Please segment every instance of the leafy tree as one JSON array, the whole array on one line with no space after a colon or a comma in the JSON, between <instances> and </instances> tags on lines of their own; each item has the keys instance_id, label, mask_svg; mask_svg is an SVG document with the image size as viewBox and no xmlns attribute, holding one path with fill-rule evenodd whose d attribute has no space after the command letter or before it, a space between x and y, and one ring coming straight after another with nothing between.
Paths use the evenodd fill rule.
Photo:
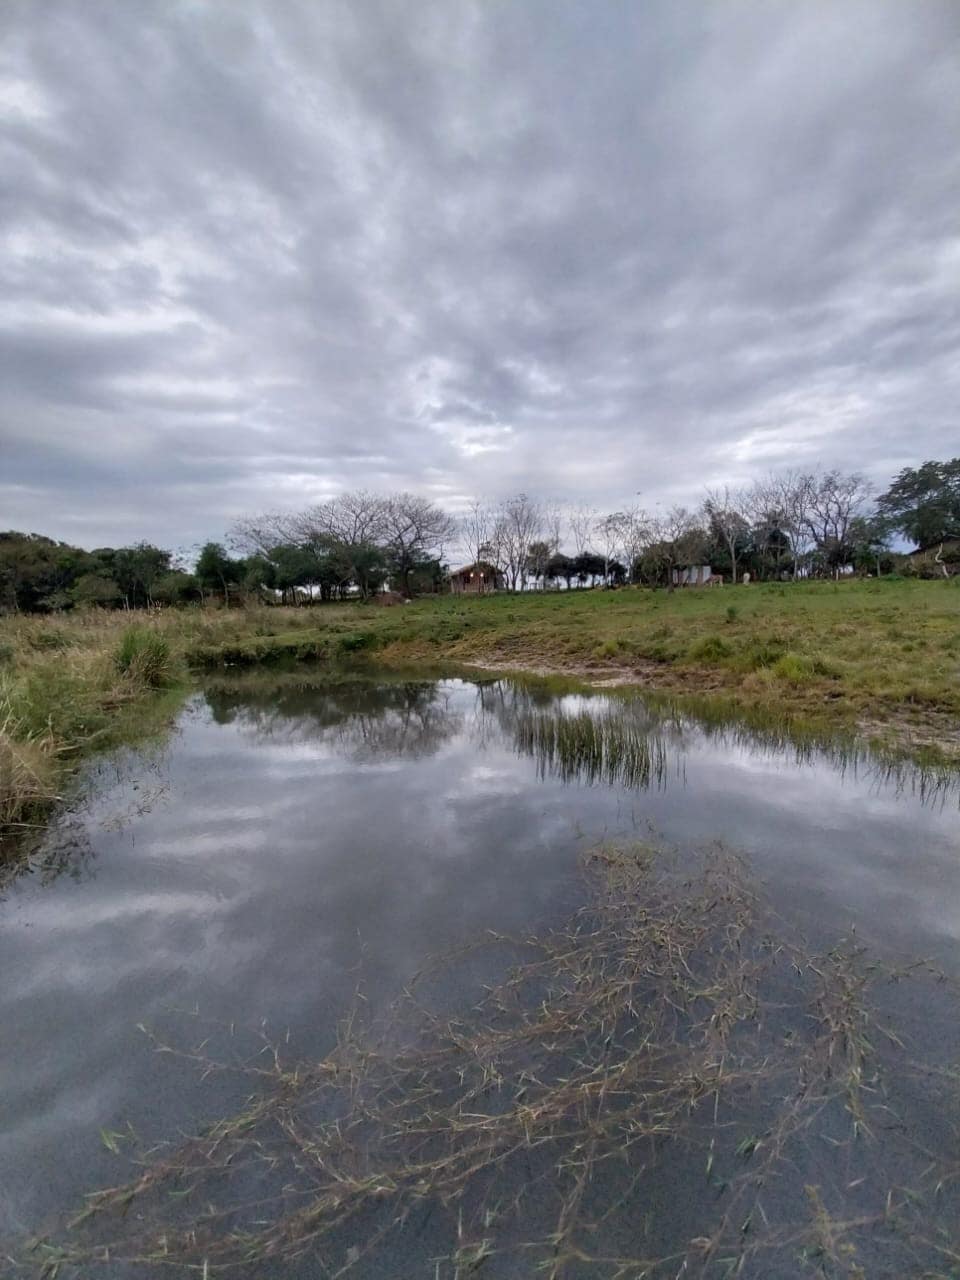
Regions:
<instances>
[{"instance_id":1,"label":"leafy tree","mask_svg":"<svg viewBox=\"0 0 960 1280\"><path fill-rule=\"evenodd\" d=\"M942 541L960 537L960 457L944 462L929 461L916 468L904 468L877 502L878 513L890 530L900 532L923 548Z\"/></svg>"},{"instance_id":2,"label":"leafy tree","mask_svg":"<svg viewBox=\"0 0 960 1280\"><path fill-rule=\"evenodd\" d=\"M69 607L72 601L68 591L86 566L87 553L71 546L40 535L9 531L0 534L0 607L12 611L52 610Z\"/></svg>"},{"instance_id":3,"label":"leafy tree","mask_svg":"<svg viewBox=\"0 0 960 1280\"><path fill-rule=\"evenodd\" d=\"M373 543L361 541L347 543L329 538L326 553L332 573L335 577L340 590L352 584L358 588L363 599L376 592L388 575L388 561L384 552Z\"/></svg>"},{"instance_id":4,"label":"leafy tree","mask_svg":"<svg viewBox=\"0 0 960 1280\"><path fill-rule=\"evenodd\" d=\"M113 553L113 575L129 607L150 606L155 602L153 592L157 581L171 569L171 553L160 549L144 541L131 547L119 549Z\"/></svg>"},{"instance_id":5,"label":"leafy tree","mask_svg":"<svg viewBox=\"0 0 960 1280\"><path fill-rule=\"evenodd\" d=\"M195 577L201 591L218 592L222 593L225 606L229 604L229 594L231 585L238 585L242 575L241 562L230 557L220 543L208 542L202 547L195 569Z\"/></svg>"},{"instance_id":6,"label":"leafy tree","mask_svg":"<svg viewBox=\"0 0 960 1280\"><path fill-rule=\"evenodd\" d=\"M548 569L551 558L551 548L548 542L539 540L529 544L525 568L527 573L545 585L548 574Z\"/></svg>"},{"instance_id":7,"label":"leafy tree","mask_svg":"<svg viewBox=\"0 0 960 1280\"><path fill-rule=\"evenodd\" d=\"M446 566L438 559L424 559L413 566L408 579L409 589L412 594L439 593L443 588L447 575Z\"/></svg>"},{"instance_id":8,"label":"leafy tree","mask_svg":"<svg viewBox=\"0 0 960 1280\"><path fill-rule=\"evenodd\" d=\"M259 596L264 590L276 587L276 570L272 561L266 555L254 554L240 560L239 581L243 590L255 596Z\"/></svg>"},{"instance_id":9,"label":"leafy tree","mask_svg":"<svg viewBox=\"0 0 960 1280\"><path fill-rule=\"evenodd\" d=\"M154 598L157 602L167 605L181 605L197 599L201 595L196 577L192 574L182 570L172 570L157 579L153 589Z\"/></svg>"},{"instance_id":10,"label":"leafy tree","mask_svg":"<svg viewBox=\"0 0 960 1280\"><path fill-rule=\"evenodd\" d=\"M121 592L114 579L95 572L89 572L79 575L70 590L70 596L73 603L84 606L115 607L121 598Z\"/></svg>"},{"instance_id":11,"label":"leafy tree","mask_svg":"<svg viewBox=\"0 0 960 1280\"><path fill-rule=\"evenodd\" d=\"M603 580L607 566L604 556L591 552L584 552L575 557L573 563L577 578L582 587L589 579L592 585Z\"/></svg>"},{"instance_id":12,"label":"leafy tree","mask_svg":"<svg viewBox=\"0 0 960 1280\"><path fill-rule=\"evenodd\" d=\"M571 589L572 579L577 576L576 559L561 553L556 553L550 557L546 567L548 580L554 581L561 579L565 582L567 589Z\"/></svg>"},{"instance_id":13,"label":"leafy tree","mask_svg":"<svg viewBox=\"0 0 960 1280\"><path fill-rule=\"evenodd\" d=\"M291 544L284 544L274 548L270 555L274 570L274 586L280 590L282 599L286 602L288 598L295 603L299 603L298 590L313 585L318 575L318 568L315 554L308 549Z\"/></svg>"},{"instance_id":14,"label":"leafy tree","mask_svg":"<svg viewBox=\"0 0 960 1280\"><path fill-rule=\"evenodd\" d=\"M848 536L851 553L851 561L856 569L864 573L875 572L878 577L885 571L890 573L895 565L889 546L889 531L884 521L877 517L857 517L852 521Z\"/></svg>"}]
</instances>

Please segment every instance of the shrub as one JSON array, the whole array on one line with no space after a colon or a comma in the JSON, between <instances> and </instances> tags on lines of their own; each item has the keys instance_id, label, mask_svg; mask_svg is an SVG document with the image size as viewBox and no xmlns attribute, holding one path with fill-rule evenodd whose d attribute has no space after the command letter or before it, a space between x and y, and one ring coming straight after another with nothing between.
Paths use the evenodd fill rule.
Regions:
<instances>
[{"instance_id":1,"label":"shrub","mask_svg":"<svg viewBox=\"0 0 960 1280\"><path fill-rule=\"evenodd\" d=\"M776 639L753 643L744 653L744 665L750 670L759 670L774 667L777 663L786 653L786 647L784 643Z\"/></svg>"},{"instance_id":2,"label":"shrub","mask_svg":"<svg viewBox=\"0 0 960 1280\"><path fill-rule=\"evenodd\" d=\"M667 643L661 641L657 641L637 648L640 656L650 661L660 663L671 663L677 655Z\"/></svg>"},{"instance_id":3,"label":"shrub","mask_svg":"<svg viewBox=\"0 0 960 1280\"><path fill-rule=\"evenodd\" d=\"M338 641L338 647L342 652L351 653L377 648L381 642L377 634L371 631L345 633Z\"/></svg>"},{"instance_id":4,"label":"shrub","mask_svg":"<svg viewBox=\"0 0 960 1280\"><path fill-rule=\"evenodd\" d=\"M595 648L594 653L597 658L611 658L617 656L621 647L620 641L613 639L607 639Z\"/></svg>"},{"instance_id":5,"label":"shrub","mask_svg":"<svg viewBox=\"0 0 960 1280\"><path fill-rule=\"evenodd\" d=\"M812 678L816 674L814 662L806 657L791 652L787 652L778 659L772 668L775 676L792 684L801 684Z\"/></svg>"},{"instance_id":6,"label":"shrub","mask_svg":"<svg viewBox=\"0 0 960 1280\"><path fill-rule=\"evenodd\" d=\"M746 693L756 696L763 696L775 691L777 681L772 669L767 668L749 672L743 679L740 687Z\"/></svg>"},{"instance_id":7,"label":"shrub","mask_svg":"<svg viewBox=\"0 0 960 1280\"><path fill-rule=\"evenodd\" d=\"M709 635L692 642L687 651L687 657L695 661L717 662L726 660L733 656L734 649L726 640L716 635Z\"/></svg>"},{"instance_id":8,"label":"shrub","mask_svg":"<svg viewBox=\"0 0 960 1280\"><path fill-rule=\"evenodd\" d=\"M47 650L62 650L68 648L73 642L72 638L62 631L56 628L45 627L31 633L29 637L29 643L32 649L40 651Z\"/></svg>"},{"instance_id":9,"label":"shrub","mask_svg":"<svg viewBox=\"0 0 960 1280\"><path fill-rule=\"evenodd\" d=\"M115 665L122 674L149 687L160 687L168 681L170 674L170 658L168 641L160 633L140 627L130 627L123 633L115 657Z\"/></svg>"}]
</instances>

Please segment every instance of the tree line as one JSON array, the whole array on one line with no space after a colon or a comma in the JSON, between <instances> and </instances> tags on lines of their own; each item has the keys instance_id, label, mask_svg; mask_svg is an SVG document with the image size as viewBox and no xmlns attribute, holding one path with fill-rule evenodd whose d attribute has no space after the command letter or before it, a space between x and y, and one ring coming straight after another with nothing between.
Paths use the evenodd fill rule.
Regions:
<instances>
[{"instance_id":1,"label":"tree line","mask_svg":"<svg viewBox=\"0 0 960 1280\"><path fill-rule=\"evenodd\" d=\"M207 542L191 567L150 543L88 551L36 534L0 533L0 611L55 611L81 606L136 608L217 600L227 603L253 598L296 602L372 596L388 586L406 596L444 589L449 551L456 547L469 564L487 564L508 589L637 584L672 587L684 567L703 564L730 581L825 577L853 569L862 573L917 572L939 576L960 570L960 462L960 458L903 469L885 492L875 497L863 476L836 471L775 473L743 489L724 486L706 490L698 507L601 512L587 506L552 503L521 493L494 504L475 499L458 518L422 495L356 490L293 513L270 513L238 519L223 542ZM891 549L897 536L932 550L928 560L912 561Z\"/></svg>"}]
</instances>

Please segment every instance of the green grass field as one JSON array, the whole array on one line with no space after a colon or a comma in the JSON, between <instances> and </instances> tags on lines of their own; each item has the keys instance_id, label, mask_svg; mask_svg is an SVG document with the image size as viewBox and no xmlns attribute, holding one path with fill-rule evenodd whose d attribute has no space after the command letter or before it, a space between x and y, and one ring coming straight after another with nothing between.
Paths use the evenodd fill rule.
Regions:
<instances>
[{"instance_id":1,"label":"green grass field","mask_svg":"<svg viewBox=\"0 0 960 1280\"><path fill-rule=\"evenodd\" d=\"M742 586L670 592L639 589L430 598L391 608L359 604L222 611L191 609L139 616L106 612L0 619L0 825L9 833L40 823L76 762L91 752L150 734L163 724L198 671L298 660L332 663L363 658L391 665L448 662L560 675L594 683L632 683L665 693L683 706L798 730L858 735L881 748L926 763L960 765L960 582L888 580Z\"/></svg>"}]
</instances>

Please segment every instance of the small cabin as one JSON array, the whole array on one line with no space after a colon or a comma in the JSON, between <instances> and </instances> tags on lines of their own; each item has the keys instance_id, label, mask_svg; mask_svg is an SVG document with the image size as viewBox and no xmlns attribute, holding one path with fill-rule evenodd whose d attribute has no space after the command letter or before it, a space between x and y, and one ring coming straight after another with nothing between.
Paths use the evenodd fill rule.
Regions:
<instances>
[{"instance_id":1,"label":"small cabin","mask_svg":"<svg viewBox=\"0 0 960 1280\"><path fill-rule=\"evenodd\" d=\"M494 565L480 561L450 572L450 591L454 594L486 594L502 589L505 584L504 577Z\"/></svg>"},{"instance_id":2,"label":"small cabin","mask_svg":"<svg viewBox=\"0 0 960 1280\"><path fill-rule=\"evenodd\" d=\"M710 565L691 565L678 567L672 570L672 580L674 586L706 586L714 576Z\"/></svg>"},{"instance_id":3,"label":"small cabin","mask_svg":"<svg viewBox=\"0 0 960 1280\"><path fill-rule=\"evenodd\" d=\"M921 577L930 578L950 577L960 574L960 538L948 538L918 547L908 554L908 559Z\"/></svg>"}]
</instances>

